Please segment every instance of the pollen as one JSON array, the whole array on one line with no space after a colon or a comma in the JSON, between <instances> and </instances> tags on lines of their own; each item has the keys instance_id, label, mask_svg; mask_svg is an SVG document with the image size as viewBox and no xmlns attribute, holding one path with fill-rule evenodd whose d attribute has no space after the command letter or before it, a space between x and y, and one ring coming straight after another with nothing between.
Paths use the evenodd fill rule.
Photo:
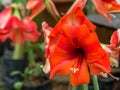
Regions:
<instances>
[{"instance_id":1,"label":"pollen","mask_svg":"<svg viewBox=\"0 0 120 90\"><path fill-rule=\"evenodd\" d=\"M104 6L108 9L111 9L113 6L110 4L108 4Z\"/></svg>"},{"instance_id":2,"label":"pollen","mask_svg":"<svg viewBox=\"0 0 120 90\"><path fill-rule=\"evenodd\" d=\"M72 67L71 66L70 71L75 74L76 73L79 71L79 68Z\"/></svg>"}]
</instances>

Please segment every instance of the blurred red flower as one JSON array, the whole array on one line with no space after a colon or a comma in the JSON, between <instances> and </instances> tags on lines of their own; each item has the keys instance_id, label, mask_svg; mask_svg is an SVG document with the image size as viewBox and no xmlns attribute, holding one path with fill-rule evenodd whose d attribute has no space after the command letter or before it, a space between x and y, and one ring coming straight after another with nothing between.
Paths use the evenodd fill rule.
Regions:
<instances>
[{"instance_id":1,"label":"blurred red flower","mask_svg":"<svg viewBox=\"0 0 120 90\"><path fill-rule=\"evenodd\" d=\"M27 40L33 42L37 41L40 35L40 33L38 31L36 23L31 20L28 18L27 17L22 20L21 20L16 16L12 16L11 11L13 9L5 8L0 14L0 20L1 18L0 25L0 40L4 42L6 39L10 38L14 44L19 43L19 44L23 44L25 40Z\"/></svg>"}]
</instances>

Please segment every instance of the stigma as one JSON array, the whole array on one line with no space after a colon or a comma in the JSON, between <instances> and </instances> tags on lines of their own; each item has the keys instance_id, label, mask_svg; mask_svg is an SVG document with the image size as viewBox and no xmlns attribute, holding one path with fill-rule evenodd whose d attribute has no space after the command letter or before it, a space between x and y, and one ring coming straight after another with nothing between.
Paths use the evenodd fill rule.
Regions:
<instances>
[{"instance_id":1,"label":"stigma","mask_svg":"<svg viewBox=\"0 0 120 90\"><path fill-rule=\"evenodd\" d=\"M79 68L72 67L71 66L70 71L75 74L76 73L79 71Z\"/></svg>"}]
</instances>

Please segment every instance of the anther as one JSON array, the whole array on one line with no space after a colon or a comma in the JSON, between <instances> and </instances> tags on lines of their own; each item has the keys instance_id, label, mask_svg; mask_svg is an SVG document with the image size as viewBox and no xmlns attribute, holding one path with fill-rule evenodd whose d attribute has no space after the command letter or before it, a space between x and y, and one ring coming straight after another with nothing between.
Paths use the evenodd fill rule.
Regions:
<instances>
[{"instance_id":1,"label":"anther","mask_svg":"<svg viewBox=\"0 0 120 90\"><path fill-rule=\"evenodd\" d=\"M79 71L79 68L77 68L71 67L70 70L71 72L75 74L75 73Z\"/></svg>"}]
</instances>

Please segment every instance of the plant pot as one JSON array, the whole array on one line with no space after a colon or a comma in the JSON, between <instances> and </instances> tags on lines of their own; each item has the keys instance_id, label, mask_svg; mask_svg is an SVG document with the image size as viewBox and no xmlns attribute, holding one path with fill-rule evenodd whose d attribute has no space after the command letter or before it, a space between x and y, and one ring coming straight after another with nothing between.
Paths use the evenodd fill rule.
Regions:
<instances>
[{"instance_id":1,"label":"plant pot","mask_svg":"<svg viewBox=\"0 0 120 90\"><path fill-rule=\"evenodd\" d=\"M115 82L115 79L111 77L107 77L109 78L99 78L99 84L100 90L113 90L113 86Z\"/></svg>"},{"instance_id":2,"label":"plant pot","mask_svg":"<svg viewBox=\"0 0 120 90\"><path fill-rule=\"evenodd\" d=\"M114 84L113 90L120 90L120 81L116 81Z\"/></svg>"},{"instance_id":3,"label":"plant pot","mask_svg":"<svg viewBox=\"0 0 120 90\"><path fill-rule=\"evenodd\" d=\"M16 75L12 76L11 75L10 76L11 72L16 71L24 72L24 70L27 66L28 64L28 60L15 60L7 58L4 58L3 61L3 67L2 65L3 71L3 77L4 75L3 80L5 83L5 90L15 90L13 88L13 84L18 81L22 81L23 79L24 78L20 75Z\"/></svg>"},{"instance_id":4,"label":"plant pot","mask_svg":"<svg viewBox=\"0 0 120 90\"><path fill-rule=\"evenodd\" d=\"M4 44L5 43L0 42L0 57L2 57L4 53L4 47L5 49Z\"/></svg>"}]
</instances>

